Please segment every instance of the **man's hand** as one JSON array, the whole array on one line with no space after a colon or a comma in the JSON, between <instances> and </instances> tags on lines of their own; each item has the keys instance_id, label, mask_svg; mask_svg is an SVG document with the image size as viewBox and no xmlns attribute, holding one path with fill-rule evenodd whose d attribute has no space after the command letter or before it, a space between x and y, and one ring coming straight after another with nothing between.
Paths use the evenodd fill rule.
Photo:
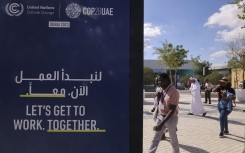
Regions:
<instances>
[{"instance_id":1,"label":"man's hand","mask_svg":"<svg viewBox=\"0 0 245 153\"><path fill-rule=\"evenodd\" d=\"M153 131L160 131L165 123L166 122L161 122L161 123L153 127Z\"/></svg>"},{"instance_id":2,"label":"man's hand","mask_svg":"<svg viewBox=\"0 0 245 153\"><path fill-rule=\"evenodd\" d=\"M170 105L170 109L167 115L164 115L163 118L162 122L155 126L153 128L154 131L160 131L169 118L173 115L177 107L177 105Z\"/></svg>"},{"instance_id":3,"label":"man's hand","mask_svg":"<svg viewBox=\"0 0 245 153\"><path fill-rule=\"evenodd\" d=\"M153 131L159 131L161 130L157 127L159 126L154 126L153 129Z\"/></svg>"}]
</instances>

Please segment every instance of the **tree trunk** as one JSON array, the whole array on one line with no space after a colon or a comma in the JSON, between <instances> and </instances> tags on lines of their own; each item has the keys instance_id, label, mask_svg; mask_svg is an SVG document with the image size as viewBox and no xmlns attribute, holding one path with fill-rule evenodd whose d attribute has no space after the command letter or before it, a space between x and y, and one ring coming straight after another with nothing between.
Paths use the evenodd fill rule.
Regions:
<instances>
[{"instance_id":1,"label":"tree trunk","mask_svg":"<svg viewBox=\"0 0 245 153\"><path fill-rule=\"evenodd\" d=\"M235 71L235 88L239 87L238 86L238 69L237 68L233 71Z\"/></svg>"},{"instance_id":2,"label":"tree trunk","mask_svg":"<svg viewBox=\"0 0 245 153\"><path fill-rule=\"evenodd\" d=\"M172 80L172 73L170 68L170 75L171 85L173 81Z\"/></svg>"},{"instance_id":3,"label":"tree trunk","mask_svg":"<svg viewBox=\"0 0 245 153\"><path fill-rule=\"evenodd\" d=\"M242 75L243 79L242 81L243 87L244 90L245 88L245 79L244 81L245 75L245 67L243 70L243 77Z\"/></svg>"},{"instance_id":4,"label":"tree trunk","mask_svg":"<svg viewBox=\"0 0 245 153\"><path fill-rule=\"evenodd\" d=\"M177 82L176 71L178 70L175 70L175 86L177 90Z\"/></svg>"}]
</instances>

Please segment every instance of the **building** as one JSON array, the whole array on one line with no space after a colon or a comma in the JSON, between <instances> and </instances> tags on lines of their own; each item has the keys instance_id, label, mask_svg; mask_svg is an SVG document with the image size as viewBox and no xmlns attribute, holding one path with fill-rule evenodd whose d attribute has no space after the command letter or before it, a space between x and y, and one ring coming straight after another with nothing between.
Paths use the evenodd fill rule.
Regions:
<instances>
[{"instance_id":1,"label":"building","mask_svg":"<svg viewBox=\"0 0 245 153\"><path fill-rule=\"evenodd\" d=\"M221 74L225 77L227 77L231 76L231 72L230 69L227 69L229 68L225 65L221 65L223 66L213 66L211 69L216 71Z\"/></svg>"},{"instance_id":2,"label":"building","mask_svg":"<svg viewBox=\"0 0 245 153\"><path fill-rule=\"evenodd\" d=\"M167 72L167 68L164 63L160 63L159 60L144 60L144 67L148 67L152 69L154 73L160 73ZM188 63L185 64L180 67L177 72L177 75L194 75L195 70L193 69L193 65L189 60ZM231 72L226 65L221 65L223 66L213 66L211 69L211 70L216 71L226 77L231 76Z\"/></svg>"},{"instance_id":3,"label":"building","mask_svg":"<svg viewBox=\"0 0 245 153\"><path fill-rule=\"evenodd\" d=\"M187 75L189 76L193 76L194 74L194 72L193 67L191 62L189 62L183 65L177 70L176 75L176 80L174 84L178 84L177 85L180 90L181 88L184 89L184 84L181 80L181 76ZM147 67L152 69L154 73L158 74L161 73L166 73L168 69L167 68L163 62L160 62L160 60L144 60L144 67ZM175 76L174 75L176 74L172 73L173 75L173 80L175 80Z\"/></svg>"},{"instance_id":4,"label":"building","mask_svg":"<svg viewBox=\"0 0 245 153\"><path fill-rule=\"evenodd\" d=\"M232 87L235 88L239 88L239 86L241 86L243 79L243 70L241 69L232 69L231 74L231 79Z\"/></svg>"},{"instance_id":5,"label":"building","mask_svg":"<svg viewBox=\"0 0 245 153\"><path fill-rule=\"evenodd\" d=\"M148 67L152 69L154 73L162 73L167 72L167 68L164 63L163 63L158 60L144 60L144 67ZM193 67L191 62L189 62L180 67L178 71L177 70L177 75L194 75L194 72Z\"/></svg>"},{"instance_id":6,"label":"building","mask_svg":"<svg viewBox=\"0 0 245 153\"><path fill-rule=\"evenodd\" d=\"M183 65L177 70L176 77L177 84L180 83L183 87L183 82L181 81L181 77L184 76L195 76L195 70L193 68L193 64L189 59L188 63L187 63ZM164 63L160 63L160 60L144 60L144 67L147 67L152 69L154 73L158 74L160 73L167 72L168 69L167 68ZM213 71L216 71L224 76L229 77L231 76L231 72L230 69L227 68L227 66L214 66L210 69ZM175 74L173 73L172 73L173 75ZM204 74L205 76L205 71Z\"/></svg>"}]
</instances>

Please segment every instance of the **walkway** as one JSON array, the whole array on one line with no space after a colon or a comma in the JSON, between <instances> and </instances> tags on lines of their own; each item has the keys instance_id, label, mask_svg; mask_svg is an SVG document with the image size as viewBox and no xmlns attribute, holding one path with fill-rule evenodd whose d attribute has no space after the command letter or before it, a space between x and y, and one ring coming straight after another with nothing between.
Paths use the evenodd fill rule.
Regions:
<instances>
[{"instance_id":1,"label":"walkway","mask_svg":"<svg viewBox=\"0 0 245 153\"><path fill-rule=\"evenodd\" d=\"M237 102L237 105L229 116L229 127L230 135L225 135L224 139L219 137L219 114L216 107L217 105L217 98L215 97L212 98L212 104L204 104L207 113L206 117L199 116L187 115L189 111L191 97L189 91L180 91L180 108L178 128L178 135L180 146L180 152L183 153L240 153L245 152L245 144L244 140L245 136L245 112L241 111L245 108L245 103ZM147 153L149 147L152 139L153 131L152 129L155 124L152 118L152 114L150 111L153 105L153 98L145 98L144 103L144 107L143 114L144 112L143 123L143 153ZM169 140L168 134L166 134L168 140L161 141L157 150L157 153L172 153L171 146ZM201 99L204 100L204 98Z\"/></svg>"}]
</instances>

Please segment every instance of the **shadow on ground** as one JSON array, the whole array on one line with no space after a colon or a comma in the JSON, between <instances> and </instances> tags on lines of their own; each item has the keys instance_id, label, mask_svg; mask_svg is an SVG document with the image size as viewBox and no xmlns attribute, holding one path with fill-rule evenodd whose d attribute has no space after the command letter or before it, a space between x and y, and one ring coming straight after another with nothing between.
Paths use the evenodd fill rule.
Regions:
<instances>
[{"instance_id":1,"label":"shadow on ground","mask_svg":"<svg viewBox=\"0 0 245 153\"><path fill-rule=\"evenodd\" d=\"M187 151L187 152L194 153L210 153L202 149L195 147L181 144L179 144L179 147ZM167 138L166 141L169 141L169 138Z\"/></svg>"},{"instance_id":2,"label":"shadow on ground","mask_svg":"<svg viewBox=\"0 0 245 153\"><path fill-rule=\"evenodd\" d=\"M230 120L228 119L229 124L243 125L244 127L245 124L244 123L232 120ZM219 122L219 117L205 116L205 118L207 118L215 120Z\"/></svg>"},{"instance_id":3,"label":"shadow on ground","mask_svg":"<svg viewBox=\"0 0 245 153\"><path fill-rule=\"evenodd\" d=\"M191 153L208 153L208 152L202 149L195 147L186 145L180 144L180 148L181 148Z\"/></svg>"}]
</instances>

